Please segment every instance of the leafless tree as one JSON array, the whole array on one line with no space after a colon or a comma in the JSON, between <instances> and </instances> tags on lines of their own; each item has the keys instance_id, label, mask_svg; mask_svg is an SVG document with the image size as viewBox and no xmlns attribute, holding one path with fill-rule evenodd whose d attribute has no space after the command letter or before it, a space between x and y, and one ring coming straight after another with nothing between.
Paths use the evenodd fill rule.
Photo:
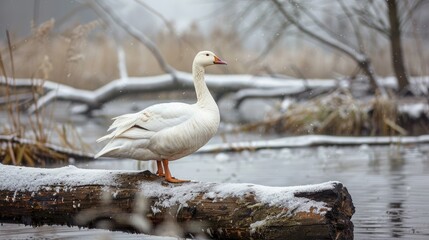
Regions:
<instances>
[{"instance_id":1,"label":"leafless tree","mask_svg":"<svg viewBox=\"0 0 429 240\"><path fill-rule=\"evenodd\" d=\"M250 32L263 31L267 32L273 37L267 40L266 48L262 52L259 57L263 57L274 48L275 44L284 39L285 33L293 26L297 28L299 32L321 44L338 51L353 60L357 65L367 76L374 90L378 89L375 72L368 53L368 48L364 45L368 43L367 36L375 30L390 41L392 56L392 66L398 82L398 91L404 91L409 84L409 77L405 67L401 41L403 29L410 24L413 15L426 1L421 0L399 1L394 0L380 1L357 1L353 2L340 0L327 2L332 7L327 12L322 3L318 2L287 0L272 0L270 1L251 1L246 4L250 8L242 7L243 11L241 14L236 14L243 24L242 28L243 39L246 39ZM333 24L328 23L326 19L334 19ZM337 26L341 26L341 31L336 31ZM326 12L318 12L321 8Z\"/></svg>"},{"instance_id":2,"label":"leafless tree","mask_svg":"<svg viewBox=\"0 0 429 240\"><path fill-rule=\"evenodd\" d=\"M290 23L307 36L319 42L344 54L356 62L358 66L362 69L367 76L374 90L378 89L374 70L369 57L367 55L361 42L361 36L353 19L349 18L353 27L354 28L358 44L352 44L343 38L339 38L330 28L319 19L304 5L292 0L286 1L272 0L271 2L285 20ZM339 1L342 10L347 14L349 14L348 7ZM311 29L309 25L317 27L317 29ZM305 24L303 19L308 22Z\"/></svg>"},{"instance_id":3,"label":"leafless tree","mask_svg":"<svg viewBox=\"0 0 429 240\"><path fill-rule=\"evenodd\" d=\"M384 1L358 1L358 6L353 10L359 17L362 24L376 31L389 40L391 48L391 54L392 66L398 82L398 90L403 91L410 85L409 77L405 67L402 46L402 31L409 22L413 13L427 1L419 0L405 1L388 0Z\"/></svg>"}]
</instances>

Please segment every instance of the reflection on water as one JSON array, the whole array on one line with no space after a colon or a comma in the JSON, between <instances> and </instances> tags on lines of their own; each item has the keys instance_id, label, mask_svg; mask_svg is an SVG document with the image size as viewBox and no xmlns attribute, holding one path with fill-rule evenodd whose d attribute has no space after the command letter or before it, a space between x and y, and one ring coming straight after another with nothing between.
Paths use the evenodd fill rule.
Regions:
<instances>
[{"instance_id":1,"label":"reflection on water","mask_svg":"<svg viewBox=\"0 0 429 240\"><path fill-rule=\"evenodd\" d=\"M373 150L378 152L377 158L369 164L371 174L382 177L386 180L385 184L382 182L372 182L373 192L367 199L360 199L360 195L351 193L356 207L362 206L362 211L357 210L355 216L353 217L355 225L355 235L361 239L365 239L365 235L371 234L371 239L389 239L394 238L417 239L427 239L429 235L428 223L429 217L425 214L429 209L429 203L427 202L429 195L426 190L425 182L429 180L427 165L427 157L428 145L422 145L420 146L409 146L377 148ZM380 177L378 181L384 181Z\"/></svg>"},{"instance_id":2,"label":"reflection on water","mask_svg":"<svg viewBox=\"0 0 429 240\"><path fill-rule=\"evenodd\" d=\"M120 232L116 232L100 229L85 229L76 227L58 226L43 226L34 228L32 227L15 224L4 224L0 226L0 239L21 240L33 239L38 240L63 240L67 239L70 240L75 239L84 240L88 239L95 240L113 240L117 239L126 240L177 240L177 238L152 236L143 234L135 234Z\"/></svg>"},{"instance_id":3,"label":"reflection on water","mask_svg":"<svg viewBox=\"0 0 429 240\"><path fill-rule=\"evenodd\" d=\"M392 176L390 179L389 183L391 198L390 196L391 201L387 207L388 209L386 213L389 215L391 226L391 237L398 238L403 236L403 215L404 213L403 204L406 198L405 194L406 192L406 177L404 171L405 159L399 154L390 158L390 171Z\"/></svg>"}]
</instances>

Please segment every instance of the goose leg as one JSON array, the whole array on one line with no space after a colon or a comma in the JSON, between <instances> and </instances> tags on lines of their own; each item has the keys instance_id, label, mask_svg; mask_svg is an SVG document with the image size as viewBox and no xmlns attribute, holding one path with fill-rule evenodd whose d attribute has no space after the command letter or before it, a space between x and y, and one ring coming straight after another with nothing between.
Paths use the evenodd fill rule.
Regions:
<instances>
[{"instance_id":1,"label":"goose leg","mask_svg":"<svg viewBox=\"0 0 429 240\"><path fill-rule=\"evenodd\" d=\"M171 183L175 183L190 182L189 180L183 180L177 179L171 176L171 173L168 166L169 163L168 160L162 160L162 164L164 168L165 174L165 179L166 181Z\"/></svg>"},{"instance_id":2,"label":"goose leg","mask_svg":"<svg viewBox=\"0 0 429 240\"><path fill-rule=\"evenodd\" d=\"M161 161L156 161L157 163L157 171L156 173L157 175L162 177L165 176L163 168L162 163Z\"/></svg>"}]
</instances>

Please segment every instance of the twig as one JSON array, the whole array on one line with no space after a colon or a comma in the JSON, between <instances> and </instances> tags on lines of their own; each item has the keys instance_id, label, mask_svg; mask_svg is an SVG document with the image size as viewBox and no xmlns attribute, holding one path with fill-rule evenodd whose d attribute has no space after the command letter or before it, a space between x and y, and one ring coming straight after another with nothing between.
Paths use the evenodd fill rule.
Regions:
<instances>
[{"instance_id":1,"label":"twig","mask_svg":"<svg viewBox=\"0 0 429 240\"><path fill-rule=\"evenodd\" d=\"M254 62L258 63L270 53L274 48L286 32L289 26L290 26L289 22L284 21L280 27L279 28L277 32L271 39L264 49L254 60L253 60L249 62Z\"/></svg>"},{"instance_id":2,"label":"twig","mask_svg":"<svg viewBox=\"0 0 429 240\"><path fill-rule=\"evenodd\" d=\"M175 30L173 26L170 21L166 18L159 12L153 8L151 7L143 1L141 0L135 0L138 4L142 5L144 8L150 12L155 15L162 20L164 24L175 37L179 39Z\"/></svg>"},{"instance_id":3,"label":"twig","mask_svg":"<svg viewBox=\"0 0 429 240\"><path fill-rule=\"evenodd\" d=\"M296 8L299 8L318 28L326 33L334 39L338 40L336 41L341 41L345 43L347 45L351 45L351 43L346 41L348 40L347 39L343 37L338 37L339 33L337 33L333 31L325 24L321 21L310 11L304 6L293 0L290 0Z\"/></svg>"},{"instance_id":4,"label":"twig","mask_svg":"<svg viewBox=\"0 0 429 240\"><path fill-rule=\"evenodd\" d=\"M368 57L364 53L349 46L344 43L320 34L308 28L304 25L300 23L297 19L291 16L283 7L282 3L279 2L279 0L271 0L272 3L278 8L280 12L285 18L299 29L299 30L318 41L324 44L345 54L355 61L358 62L360 67L362 68L369 79L374 91L379 89L374 73L375 73L371 64Z\"/></svg>"},{"instance_id":5,"label":"twig","mask_svg":"<svg viewBox=\"0 0 429 240\"><path fill-rule=\"evenodd\" d=\"M115 12L109 5L102 1L94 1L95 5L105 11L115 23L116 23L129 34L144 44L153 55L162 69L167 73L173 76L173 78L176 82L176 70L166 62L161 53L157 47L155 43L154 43L145 35L140 31L133 26L127 23L115 13Z\"/></svg>"},{"instance_id":6,"label":"twig","mask_svg":"<svg viewBox=\"0 0 429 240\"><path fill-rule=\"evenodd\" d=\"M365 50L365 48L361 33L359 28L351 12L346 5L342 0L337 0L338 4L339 4L343 11L346 15L353 29L355 36L357 40L360 51L364 52Z\"/></svg>"}]
</instances>

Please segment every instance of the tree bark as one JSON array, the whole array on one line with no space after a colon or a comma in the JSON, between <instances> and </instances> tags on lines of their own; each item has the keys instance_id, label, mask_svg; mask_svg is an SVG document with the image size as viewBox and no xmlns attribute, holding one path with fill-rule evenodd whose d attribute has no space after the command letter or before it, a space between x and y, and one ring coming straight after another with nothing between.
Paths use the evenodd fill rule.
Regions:
<instances>
[{"instance_id":1,"label":"tree bark","mask_svg":"<svg viewBox=\"0 0 429 240\"><path fill-rule=\"evenodd\" d=\"M248 184L231 184L192 182L181 184L171 184L164 182L162 178L148 172L127 172L103 170L88 170L69 167L54 169L42 169L0 165L0 223L22 223L35 226L46 224L76 225L86 227L98 227L135 232L158 233L162 225L167 222L173 223L181 229L179 236L195 236L203 232L210 238L221 239L353 239L353 224L350 220L354 210L352 200L346 188L339 182L332 182L296 187L270 187Z\"/></svg>"},{"instance_id":2,"label":"tree bark","mask_svg":"<svg viewBox=\"0 0 429 240\"><path fill-rule=\"evenodd\" d=\"M402 50L401 36L400 27L400 23L397 10L397 0L387 0L386 3L388 7L388 12L390 27L390 32L389 36L391 45L392 63L392 66L396 76L398 84L398 91L402 91L409 85L409 81L404 62Z\"/></svg>"}]
</instances>

